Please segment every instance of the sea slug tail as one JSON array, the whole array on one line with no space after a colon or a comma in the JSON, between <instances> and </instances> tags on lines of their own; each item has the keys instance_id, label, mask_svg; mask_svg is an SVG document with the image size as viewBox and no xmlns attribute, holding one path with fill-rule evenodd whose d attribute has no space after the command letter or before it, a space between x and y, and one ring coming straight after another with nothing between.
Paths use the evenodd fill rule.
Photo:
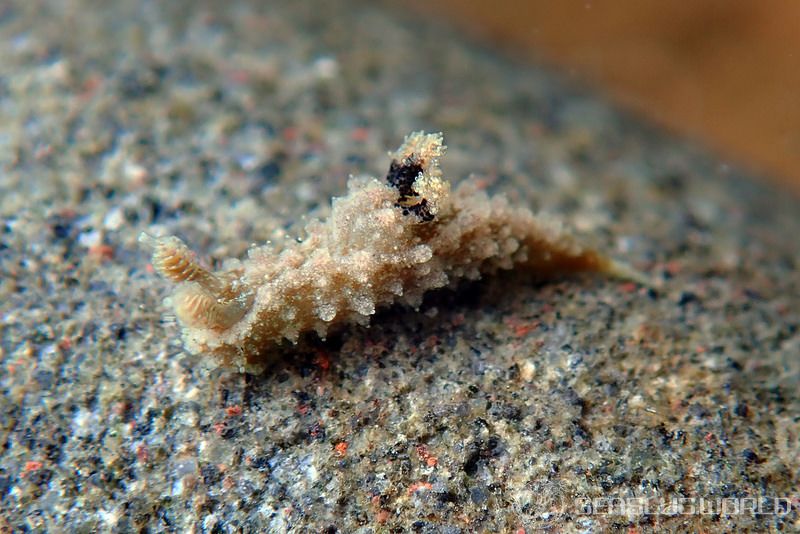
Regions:
<instances>
[{"instance_id":1,"label":"sea slug tail","mask_svg":"<svg viewBox=\"0 0 800 534\"><path fill-rule=\"evenodd\" d=\"M608 258L605 258L603 265L602 272L617 278L634 282L646 287L654 287L654 281L641 272L637 270L628 264L623 262Z\"/></svg>"}]
</instances>

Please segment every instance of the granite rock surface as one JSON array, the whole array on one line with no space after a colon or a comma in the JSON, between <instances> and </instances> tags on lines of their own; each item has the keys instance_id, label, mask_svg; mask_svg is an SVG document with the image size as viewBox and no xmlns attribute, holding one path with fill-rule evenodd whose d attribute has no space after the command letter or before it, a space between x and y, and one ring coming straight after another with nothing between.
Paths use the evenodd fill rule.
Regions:
<instances>
[{"instance_id":1,"label":"granite rock surface","mask_svg":"<svg viewBox=\"0 0 800 534\"><path fill-rule=\"evenodd\" d=\"M99 2L86 0L10 1L0 7L0 490L1 532L477 532L599 532L609 530L791 531L800 528L800 269L800 203L687 142L671 138L539 68L506 60L396 6L353 2ZM418 311L394 307L377 315L369 329L354 327L329 340L288 351L260 377L214 367L212 360L186 354L162 299L168 293L135 240L140 232L180 235L209 264L245 254L250 244L293 239L307 216L324 216L350 174L383 175L389 163L387 154L410 130L443 131L449 148L443 171L454 182L475 173L489 190L563 217L584 241L634 265L654 280L653 288L591 276L535 282L518 272L431 294Z\"/></svg>"}]
</instances>

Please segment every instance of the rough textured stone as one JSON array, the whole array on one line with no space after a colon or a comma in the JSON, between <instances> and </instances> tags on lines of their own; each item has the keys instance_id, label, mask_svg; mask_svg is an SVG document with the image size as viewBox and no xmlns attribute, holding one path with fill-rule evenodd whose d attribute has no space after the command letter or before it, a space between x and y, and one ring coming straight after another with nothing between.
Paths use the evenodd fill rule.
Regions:
<instances>
[{"instance_id":1,"label":"rough textured stone","mask_svg":"<svg viewBox=\"0 0 800 534\"><path fill-rule=\"evenodd\" d=\"M18 1L0 7L0 288L0 422L0 520L4 529L50 531L68 525L73 531L205 531L448 532L537 530L598 531L615 528L737 530L798 529L798 502L780 509L799 485L800 292L798 199L770 189L687 143L663 135L539 69L505 61L424 20L388 8L347 2L250 3ZM379 313L369 330L355 327L310 349L290 353L261 377L205 368L205 360L182 352L175 323L163 317L166 285L153 275L135 239L140 231L178 235L199 248L208 264L295 231L308 212L324 215L329 197L342 192L348 174L386 172L386 153L407 131L445 131L449 151L443 170L453 181L475 172L489 188L568 219L589 244L625 259L657 280L655 290L593 276L537 284L511 273L427 297L420 312L399 308ZM586 506L593 497L670 499L766 497L764 514L605 514Z\"/></svg>"}]
</instances>

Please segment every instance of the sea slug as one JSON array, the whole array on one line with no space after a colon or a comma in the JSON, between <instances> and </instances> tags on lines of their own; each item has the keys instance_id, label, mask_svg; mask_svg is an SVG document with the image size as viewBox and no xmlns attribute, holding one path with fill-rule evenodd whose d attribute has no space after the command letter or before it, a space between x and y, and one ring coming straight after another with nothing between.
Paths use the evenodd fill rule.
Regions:
<instances>
[{"instance_id":1,"label":"sea slug","mask_svg":"<svg viewBox=\"0 0 800 534\"><path fill-rule=\"evenodd\" d=\"M279 250L270 245L252 248L247 258L220 272L212 272L199 264L184 243L175 236L155 238L143 233L139 239L152 247L152 266L163 276L177 285L170 301L183 328L184 345L190 353L213 353L224 363L245 370L257 369L264 356L288 341L294 343L308 331L320 336L348 324L367 325L376 309L398 303L419 307L426 291L447 286L454 287L462 279L474 280L502 269L522 268L540 277L585 270L641 280L637 272L594 251L583 248L561 230L559 222L536 216L524 207L512 207L504 196L489 197L474 180L467 180L451 191L449 182L443 179L438 160L445 150L441 134L410 133L393 157L385 179L350 178L347 196L332 199L330 218L307 223L305 238Z\"/></svg>"}]
</instances>

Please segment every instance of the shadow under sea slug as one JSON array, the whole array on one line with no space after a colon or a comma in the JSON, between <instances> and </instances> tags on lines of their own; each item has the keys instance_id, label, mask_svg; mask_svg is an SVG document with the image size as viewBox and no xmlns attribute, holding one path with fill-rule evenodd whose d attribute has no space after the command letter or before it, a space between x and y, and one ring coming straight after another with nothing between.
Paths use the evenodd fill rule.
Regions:
<instances>
[{"instance_id":1,"label":"shadow under sea slug","mask_svg":"<svg viewBox=\"0 0 800 534\"><path fill-rule=\"evenodd\" d=\"M177 285L170 301L182 326L185 348L192 353L211 352L225 364L256 371L264 355L287 341L296 343L300 335L313 330L323 339L330 331L352 323L366 326L377 309L399 303L418 308L426 291L447 286L455 287L461 279L476 279L503 269L523 269L541 277L579 271L598 272L645 282L639 273L594 251L583 248L553 220L536 216L524 207L512 207L504 196L490 197L469 179L451 191L439 168L438 159L445 152L441 134L413 133L395 153L385 180L350 178L347 196L333 199L329 220L312 220L306 227L307 238L278 251L267 245L250 249L248 257L226 271L212 272L198 264L192 252L175 236L155 238L143 233L139 240L153 247L152 266L163 276Z\"/></svg>"}]
</instances>

